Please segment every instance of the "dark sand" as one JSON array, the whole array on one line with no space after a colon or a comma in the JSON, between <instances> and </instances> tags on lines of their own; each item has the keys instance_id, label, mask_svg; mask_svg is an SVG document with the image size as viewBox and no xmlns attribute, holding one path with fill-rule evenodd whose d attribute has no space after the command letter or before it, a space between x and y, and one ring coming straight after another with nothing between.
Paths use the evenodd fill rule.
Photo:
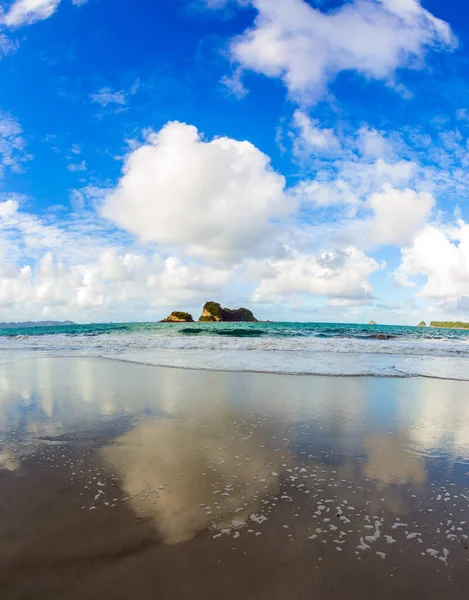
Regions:
<instances>
[{"instance_id":1,"label":"dark sand","mask_svg":"<svg viewBox=\"0 0 469 600\"><path fill-rule=\"evenodd\" d=\"M235 599L276 599L468 598L469 585L469 383L423 379L337 378L206 372L156 368L104 360L81 358L39 359L0 365L0 599Z\"/></svg>"}]
</instances>

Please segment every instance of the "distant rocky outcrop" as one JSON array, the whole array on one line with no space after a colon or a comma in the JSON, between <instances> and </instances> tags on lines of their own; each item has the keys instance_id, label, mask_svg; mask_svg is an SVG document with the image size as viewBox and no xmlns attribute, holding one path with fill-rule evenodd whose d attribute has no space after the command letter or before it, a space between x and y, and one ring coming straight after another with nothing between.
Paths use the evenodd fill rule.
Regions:
<instances>
[{"instance_id":1,"label":"distant rocky outcrop","mask_svg":"<svg viewBox=\"0 0 469 600\"><path fill-rule=\"evenodd\" d=\"M69 321L27 321L25 322L4 322L0 323L0 329L10 329L25 328L46 327L65 326L76 325L76 323Z\"/></svg>"},{"instance_id":2,"label":"distant rocky outcrop","mask_svg":"<svg viewBox=\"0 0 469 600\"><path fill-rule=\"evenodd\" d=\"M372 319L369 323L369 325L376 325L378 324L374 321Z\"/></svg>"},{"instance_id":3,"label":"distant rocky outcrop","mask_svg":"<svg viewBox=\"0 0 469 600\"><path fill-rule=\"evenodd\" d=\"M245 308L234 309L222 308L220 304L212 301L204 303L202 314L198 321L205 322L258 322L251 311Z\"/></svg>"},{"instance_id":4,"label":"distant rocky outcrop","mask_svg":"<svg viewBox=\"0 0 469 600\"><path fill-rule=\"evenodd\" d=\"M192 315L186 312L178 311L174 311L165 319L159 322L167 323L182 322L194 322Z\"/></svg>"},{"instance_id":5,"label":"distant rocky outcrop","mask_svg":"<svg viewBox=\"0 0 469 600\"><path fill-rule=\"evenodd\" d=\"M426 322L424 321L422 321L416 326L421 327L426 327Z\"/></svg>"}]
</instances>

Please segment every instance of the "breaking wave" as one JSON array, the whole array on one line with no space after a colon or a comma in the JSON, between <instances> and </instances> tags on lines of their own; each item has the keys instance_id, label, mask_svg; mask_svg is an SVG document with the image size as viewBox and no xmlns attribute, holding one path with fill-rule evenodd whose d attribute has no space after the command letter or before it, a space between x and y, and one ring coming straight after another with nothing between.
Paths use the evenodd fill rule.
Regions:
<instances>
[{"instance_id":1,"label":"breaking wave","mask_svg":"<svg viewBox=\"0 0 469 600\"><path fill-rule=\"evenodd\" d=\"M469 331L392 326L374 326L349 324L281 323L187 323L179 324L133 323L85 325L4 330L0 330L0 362L41 354L49 356L93 356L155 365L203 369L301 374L391 376L395 377L430 376L469 380Z\"/></svg>"}]
</instances>

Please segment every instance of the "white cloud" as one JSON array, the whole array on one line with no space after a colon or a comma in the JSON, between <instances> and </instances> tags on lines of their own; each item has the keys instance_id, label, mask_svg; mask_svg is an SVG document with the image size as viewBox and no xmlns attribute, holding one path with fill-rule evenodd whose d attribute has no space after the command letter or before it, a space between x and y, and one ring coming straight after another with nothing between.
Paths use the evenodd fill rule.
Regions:
<instances>
[{"instance_id":1,"label":"white cloud","mask_svg":"<svg viewBox=\"0 0 469 600\"><path fill-rule=\"evenodd\" d=\"M90 94L90 98L95 102L105 107L111 104L115 104L123 106L127 103L127 99L126 94L122 91L114 91L110 88L101 88L98 92Z\"/></svg>"},{"instance_id":2,"label":"white cloud","mask_svg":"<svg viewBox=\"0 0 469 600\"><path fill-rule=\"evenodd\" d=\"M409 279L407 275L406 275L402 272L396 271L393 275L393 279L397 286L403 288L412 288L417 286L417 284Z\"/></svg>"},{"instance_id":3,"label":"white cloud","mask_svg":"<svg viewBox=\"0 0 469 600\"><path fill-rule=\"evenodd\" d=\"M408 147L400 138L395 139L392 133L384 134L365 125L353 132L338 122L334 130L325 130L302 111L296 110L293 122L293 128L290 132L293 152L301 158L301 167L304 172L302 179L289 193L295 195L307 215L314 219L318 217L312 210L328 211L322 220L327 219L332 232L329 236L333 244L354 246L364 250L390 244L398 246L411 243L413 239L426 224L433 208L436 203L432 191L435 186L431 174L427 173L417 161L400 159L400 154L409 156ZM316 224L316 234L321 226Z\"/></svg>"},{"instance_id":4,"label":"white cloud","mask_svg":"<svg viewBox=\"0 0 469 600\"><path fill-rule=\"evenodd\" d=\"M293 123L299 134L295 138L293 147L293 151L296 156L303 156L305 153L309 155L317 151L323 153L331 152L335 153L341 150L341 146L340 142L332 129L322 129L318 126L318 122L313 120L304 112L300 110L295 110L293 118Z\"/></svg>"},{"instance_id":5,"label":"white cloud","mask_svg":"<svg viewBox=\"0 0 469 600\"><path fill-rule=\"evenodd\" d=\"M348 308L357 315L360 307L374 302L369 277L383 266L365 252L385 244L406 245L401 267L394 275L397 285L416 288L427 268L415 246L427 229L435 198L421 186L422 168L414 161L400 160L401 142L365 126L351 134L346 128L327 129L297 110L294 123L302 153L300 162L307 175L297 187L286 192L284 177L272 169L269 158L249 142L225 138L205 139L193 126L173 121L157 132L149 132L144 144L131 146L120 180L111 190L89 185L71 192L72 207L81 216L61 213L60 225L56 212L45 220L22 211L22 198L2 195L0 205L0 305L17 318L58 313L86 321L91 315L147 316L155 304L186 308L212 297L239 298L241 304L250 296L254 302L326 303L329 319L337 309ZM20 125L9 116L0 121L0 155L24 154L24 140ZM442 275L428 271L428 285L423 294L442 286ZM445 228L442 234L451 247L460 248L458 233ZM81 148L68 144L67 160L79 166ZM446 288L462 297L465 282L458 275L451 280L463 282ZM445 144L460 147L464 142L456 135L445 138ZM99 219L96 210L108 220Z\"/></svg>"},{"instance_id":6,"label":"white cloud","mask_svg":"<svg viewBox=\"0 0 469 600\"><path fill-rule=\"evenodd\" d=\"M109 318L109 311L119 311L123 315L140 307L140 314L146 314L154 307L169 305L184 306L205 301L208 297L218 293L233 273L232 269L208 267L195 262L186 262L176 257L145 253L140 249L118 247L119 238L111 235L104 236L99 223L77 224L63 221L60 227L48 223L22 211L19 202L13 198L0 203L0 309L7 310L11 318L54 314L77 315L81 319L87 312Z\"/></svg>"},{"instance_id":7,"label":"white cloud","mask_svg":"<svg viewBox=\"0 0 469 600\"><path fill-rule=\"evenodd\" d=\"M86 160L82 160L81 162L77 163L71 163L67 165L67 169L72 172L76 172L85 171L87 170Z\"/></svg>"},{"instance_id":8,"label":"white cloud","mask_svg":"<svg viewBox=\"0 0 469 600\"><path fill-rule=\"evenodd\" d=\"M399 131L377 131L365 125L355 131L344 121L336 122L332 133L340 144L340 150L334 152L308 148L302 132L293 122L282 137L282 141L291 140L291 151L301 148L298 162L301 178L291 193L295 193L309 215L314 208L328 209L327 218L332 217L343 222L342 231L354 229L358 232L357 221L351 222L352 217L365 218L370 210L368 199L373 193L382 193L386 185L399 190L412 189L417 195L425 191L438 200L437 209L453 213L458 205L464 211L464 203L460 200L466 197L469 191L469 156L467 142L467 124L460 120L457 128L452 128L446 119L443 124L438 120L429 124L424 133L422 128L405 128ZM355 236L348 236L347 243L362 247ZM310 118L307 124L315 122ZM318 129L323 129L317 122Z\"/></svg>"},{"instance_id":9,"label":"white cloud","mask_svg":"<svg viewBox=\"0 0 469 600\"><path fill-rule=\"evenodd\" d=\"M456 111L456 116L457 120L464 121L469 121L469 111L465 108L461 108Z\"/></svg>"},{"instance_id":10,"label":"white cloud","mask_svg":"<svg viewBox=\"0 0 469 600\"><path fill-rule=\"evenodd\" d=\"M251 265L251 272L261 278L260 282L252 297L252 301L258 302L273 301L280 301L294 297L298 294L315 294L358 299L371 296L372 288L368 281L370 275L382 267L376 260L368 256L363 252L353 248L348 248L340 251L324 252L316 256L290 250L285 258L279 259L267 259Z\"/></svg>"},{"instance_id":11,"label":"white cloud","mask_svg":"<svg viewBox=\"0 0 469 600\"><path fill-rule=\"evenodd\" d=\"M329 207L335 205L349 205L354 206L356 210L359 201L359 197L357 191L351 183L341 178L333 179L329 181L313 180L305 180L300 182L295 188L295 193L300 200L304 203L312 203L316 207Z\"/></svg>"},{"instance_id":12,"label":"white cloud","mask_svg":"<svg viewBox=\"0 0 469 600\"><path fill-rule=\"evenodd\" d=\"M1 239L4 251L8 251L8 259L14 261L19 260L30 251L49 249L56 249L60 248L64 241L61 231L57 227L47 224L36 216L21 211L20 199L16 197L6 197L5 201L0 201L0 227Z\"/></svg>"},{"instance_id":13,"label":"white cloud","mask_svg":"<svg viewBox=\"0 0 469 600\"><path fill-rule=\"evenodd\" d=\"M213 9L217 9L222 8L231 0L201 0L208 8Z\"/></svg>"},{"instance_id":14,"label":"white cloud","mask_svg":"<svg viewBox=\"0 0 469 600\"><path fill-rule=\"evenodd\" d=\"M469 224L459 220L457 227L439 227L435 225L429 225L417 236L411 246L402 250L402 261L396 273L397 277L403 279L411 284L413 277L421 276L425 277L425 283L419 293L421 296L440 299L461 299L469 296Z\"/></svg>"},{"instance_id":15,"label":"white cloud","mask_svg":"<svg viewBox=\"0 0 469 600\"><path fill-rule=\"evenodd\" d=\"M152 307L174 304L186 306L192 302L202 302L210 294L218 291L226 282L229 272L211 269L195 264L185 264L173 257L162 259L158 255L149 260L141 254L126 253L120 254L112 247L102 252L94 262L82 264L68 264L58 255L48 251L32 265L23 266L8 264L0 268L0 309L10 308L12 313L46 314L57 309L69 315L92 311L106 318L108 310L119 310L125 313L129 303L147 310Z\"/></svg>"},{"instance_id":16,"label":"white cloud","mask_svg":"<svg viewBox=\"0 0 469 600\"><path fill-rule=\"evenodd\" d=\"M70 198L74 211L78 213L83 213L84 210L94 209L103 199L109 191L108 189L91 185L87 185L79 189L74 189L70 191Z\"/></svg>"},{"instance_id":17,"label":"white cloud","mask_svg":"<svg viewBox=\"0 0 469 600\"><path fill-rule=\"evenodd\" d=\"M119 255L114 249L110 248L103 251L96 262L86 265L75 266L69 275L79 274L78 282L72 290L73 297L68 301L83 309L124 307L126 302L141 304L146 308L150 306L161 306L173 303L185 306L189 303L205 298L206 294L219 290L226 282L230 271L209 269L200 265L184 263L175 257L162 258L157 255L147 258L141 254L127 253Z\"/></svg>"},{"instance_id":18,"label":"white cloud","mask_svg":"<svg viewBox=\"0 0 469 600\"><path fill-rule=\"evenodd\" d=\"M0 27L6 27L12 29L35 24L40 21L46 20L56 12L60 4L61 0L14 0L7 10L0 6ZM3 33L0 32L0 59L5 56L14 52L18 49L19 45L18 40L13 40ZM89 0L72 0L72 4L76 6L84 5Z\"/></svg>"},{"instance_id":19,"label":"white cloud","mask_svg":"<svg viewBox=\"0 0 469 600\"><path fill-rule=\"evenodd\" d=\"M222 9L228 6L236 4L242 6L248 6L252 0L195 0L195 3L202 5L206 8L216 10Z\"/></svg>"},{"instance_id":20,"label":"white cloud","mask_svg":"<svg viewBox=\"0 0 469 600\"><path fill-rule=\"evenodd\" d=\"M333 169L318 170L315 179L311 180L306 178L296 185L293 192L301 202L319 207L328 207L336 205L348 205L350 209L348 216L354 216L360 209L369 210L368 198L375 193L382 192L387 187L399 188L408 185L413 179L417 170L417 165L410 161L400 161L393 163L389 163L382 159L371 162L358 158L342 162L339 158Z\"/></svg>"},{"instance_id":21,"label":"white cloud","mask_svg":"<svg viewBox=\"0 0 469 600\"><path fill-rule=\"evenodd\" d=\"M104 107L111 105L115 105L118 107L125 107L130 99L138 90L140 86L140 81L138 78L128 89L120 90L114 90L109 87L104 87L94 93L88 94L92 101Z\"/></svg>"},{"instance_id":22,"label":"white cloud","mask_svg":"<svg viewBox=\"0 0 469 600\"><path fill-rule=\"evenodd\" d=\"M418 0L355 0L327 13L313 7L304 0L252 0L251 4L258 12L253 25L231 42L231 58L242 67L270 77L281 78L293 98L305 103L317 101L327 93L328 84L342 71L353 70L366 77L384 81L391 85L395 83L396 70L400 68L423 68L427 49L442 49L451 50L456 44L449 25L423 8Z\"/></svg>"},{"instance_id":23,"label":"white cloud","mask_svg":"<svg viewBox=\"0 0 469 600\"><path fill-rule=\"evenodd\" d=\"M363 155L376 158L382 158L389 153L389 144L383 135L374 129L366 127L362 127L359 132L359 143Z\"/></svg>"},{"instance_id":24,"label":"white cloud","mask_svg":"<svg viewBox=\"0 0 469 600\"><path fill-rule=\"evenodd\" d=\"M48 18L56 12L61 0L15 0L6 13L1 18L0 22L9 27L19 27L25 25L30 25Z\"/></svg>"},{"instance_id":25,"label":"white cloud","mask_svg":"<svg viewBox=\"0 0 469 600\"><path fill-rule=\"evenodd\" d=\"M0 177L2 177L4 170L8 168L15 172L21 171L21 164L32 157L25 152L26 142L23 136L23 131L18 121L13 116L0 112Z\"/></svg>"},{"instance_id":26,"label":"white cloud","mask_svg":"<svg viewBox=\"0 0 469 600\"><path fill-rule=\"evenodd\" d=\"M18 201L11 199L5 200L7 201L0 202L0 219L7 219L16 214L19 206Z\"/></svg>"},{"instance_id":27,"label":"white cloud","mask_svg":"<svg viewBox=\"0 0 469 600\"><path fill-rule=\"evenodd\" d=\"M247 89L244 85L241 78L242 71L238 66L230 76L226 75L221 78L221 83L225 88L229 94L231 94L237 98L240 99L244 98L248 93Z\"/></svg>"},{"instance_id":28,"label":"white cloud","mask_svg":"<svg viewBox=\"0 0 469 600\"><path fill-rule=\"evenodd\" d=\"M384 160L380 158L373 165L375 185L391 184L400 186L408 184L414 177L417 171L417 163L407 160L403 160L393 163L388 163Z\"/></svg>"},{"instance_id":29,"label":"white cloud","mask_svg":"<svg viewBox=\"0 0 469 600\"><path fill-rule=\"evenodd\" d=\"M361 298L357 299L349 298L333 298L328 301L328 306L336 308L346 308L364 306L369 306L371 302L370 303L371 298Z\"/></svg>"},{"instance_id":30,"label":"white cloud","mask_svg":"<svg viewBox=\"0 0 469 600\"><path fill-rule=\"evenodd\" d=\"M386 185L383 191L372 194L369 199L369 204L373 211L374 215L370 223L370 235L372 240L379 245L393 244L398 245L407 245L411 243L416 235L424 228L436 201L431 194L424 192L418 193L412 189L398 190Z\"/></svg>"},{"instance_id":31,"label":"white cloud","mask_svg":"<svg viewBox=\"0 0 469 600\"><path fill-rule=\"evenodd\" d=\"M117 188L107 196L102 207L102 214L122 228L136 235L144 242L155 242L168 247L178 248L187 254L231 261L237 261L256 252L259 247L270 245L269 237L275 233L275 227L270 220L283 217L295 206L284 190L285 179L271 168L269 158L248 141L238 141L225 137L204 141L195 127L180 122L170 122L158 132L149 134L146 143L129 154L126 159L122 177Z\"/></svg>"},{"instance_id":32,"label":"white cloud","mask_svg":"<svg viewBox=\"0 0 469 600\"><path fill-rule=\"evenodd\" d=\"M347 123L335 122L335 129L321 127L318 119L314 119L303 110L297 109L294 112L288 137L292 140L292 151L295 156L303 158L316 158L322 155L322 159L335 157L343 162L347 160L355 160L359 157L363 160L369 161L380 159L390 160L396 157L395 140L390 139L386 134L366 125L361 126L358 130L350 132L350 127Z\"/></svg>"},{"instance_id":33,"label":"white cloud","mask_svg":"<svg viewBox=\"0 0 469 600\"><path fill-rule=\"evenodd\" d=\"M0 32L0 60L4 56L6 56L13 53L17 50L18 46L18 42L11 40L4 34ZM1 13L0 15L0 25L1 23Z\"/></svg>"}]
</instances>

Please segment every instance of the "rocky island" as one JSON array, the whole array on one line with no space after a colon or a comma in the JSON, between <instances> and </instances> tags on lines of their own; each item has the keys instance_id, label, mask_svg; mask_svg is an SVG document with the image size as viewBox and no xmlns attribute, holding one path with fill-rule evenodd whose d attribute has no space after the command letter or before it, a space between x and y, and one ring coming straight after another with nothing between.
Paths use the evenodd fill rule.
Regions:
<instances>
[{"instance_id":1,"label":"rocky island","mask_svg":"<svg viewBox=\"0 0 469 600\"><path fill-rule=\"evenodd\" d=\"M202 310L202 314L199 319L199 322L258 322L258 321L250 310L242 307L237 309L224 308L217 302L210 301L205 303ZM189 313L181 311L174 311L167 317L159 322L164 323L194 322L193 316Z\"/></svg>"},{"instance_id":2,"label":"rocky island","mask_svg":"<svg viewBox=\"0 0 469 600\"><path fill-rule=\"evenodd\" d=\"M200 322L258 322L251 311L245 308L232 309L222 308L220 304L212 301L204 303L202 315L199 319Z\"/></svg>"},{"instance_id":3,"label":"rocky island","mask_svg":"<svg viewBox=\"0 0 469 600\"><path fill-rule=\"evenodd\" d=\"M183 322L194 322L192 315L186 312L178 311L173 311L167 318L160 321L160 322L164 323Z\"/></svg>"},{"instance_id":4,"label":"rocky island","mask_svg":"<svg viewBox=\"0 0 469 600\"><path fill-rule=\"evenodd\" d=\"M377 325L377 323L376 322L372 320L372 321L369 322L369 325Z\"/></svg>"},{"instance_id":5,"label":"rocky island","mask_svg":"<svg viewBox=\"0 0 469 600\"><path fill-rule=\"evenodd\" d=\"M426 323L425 321L421 321L417 326L418 327L426 327Z\"/></svg>"}]
</instances>

